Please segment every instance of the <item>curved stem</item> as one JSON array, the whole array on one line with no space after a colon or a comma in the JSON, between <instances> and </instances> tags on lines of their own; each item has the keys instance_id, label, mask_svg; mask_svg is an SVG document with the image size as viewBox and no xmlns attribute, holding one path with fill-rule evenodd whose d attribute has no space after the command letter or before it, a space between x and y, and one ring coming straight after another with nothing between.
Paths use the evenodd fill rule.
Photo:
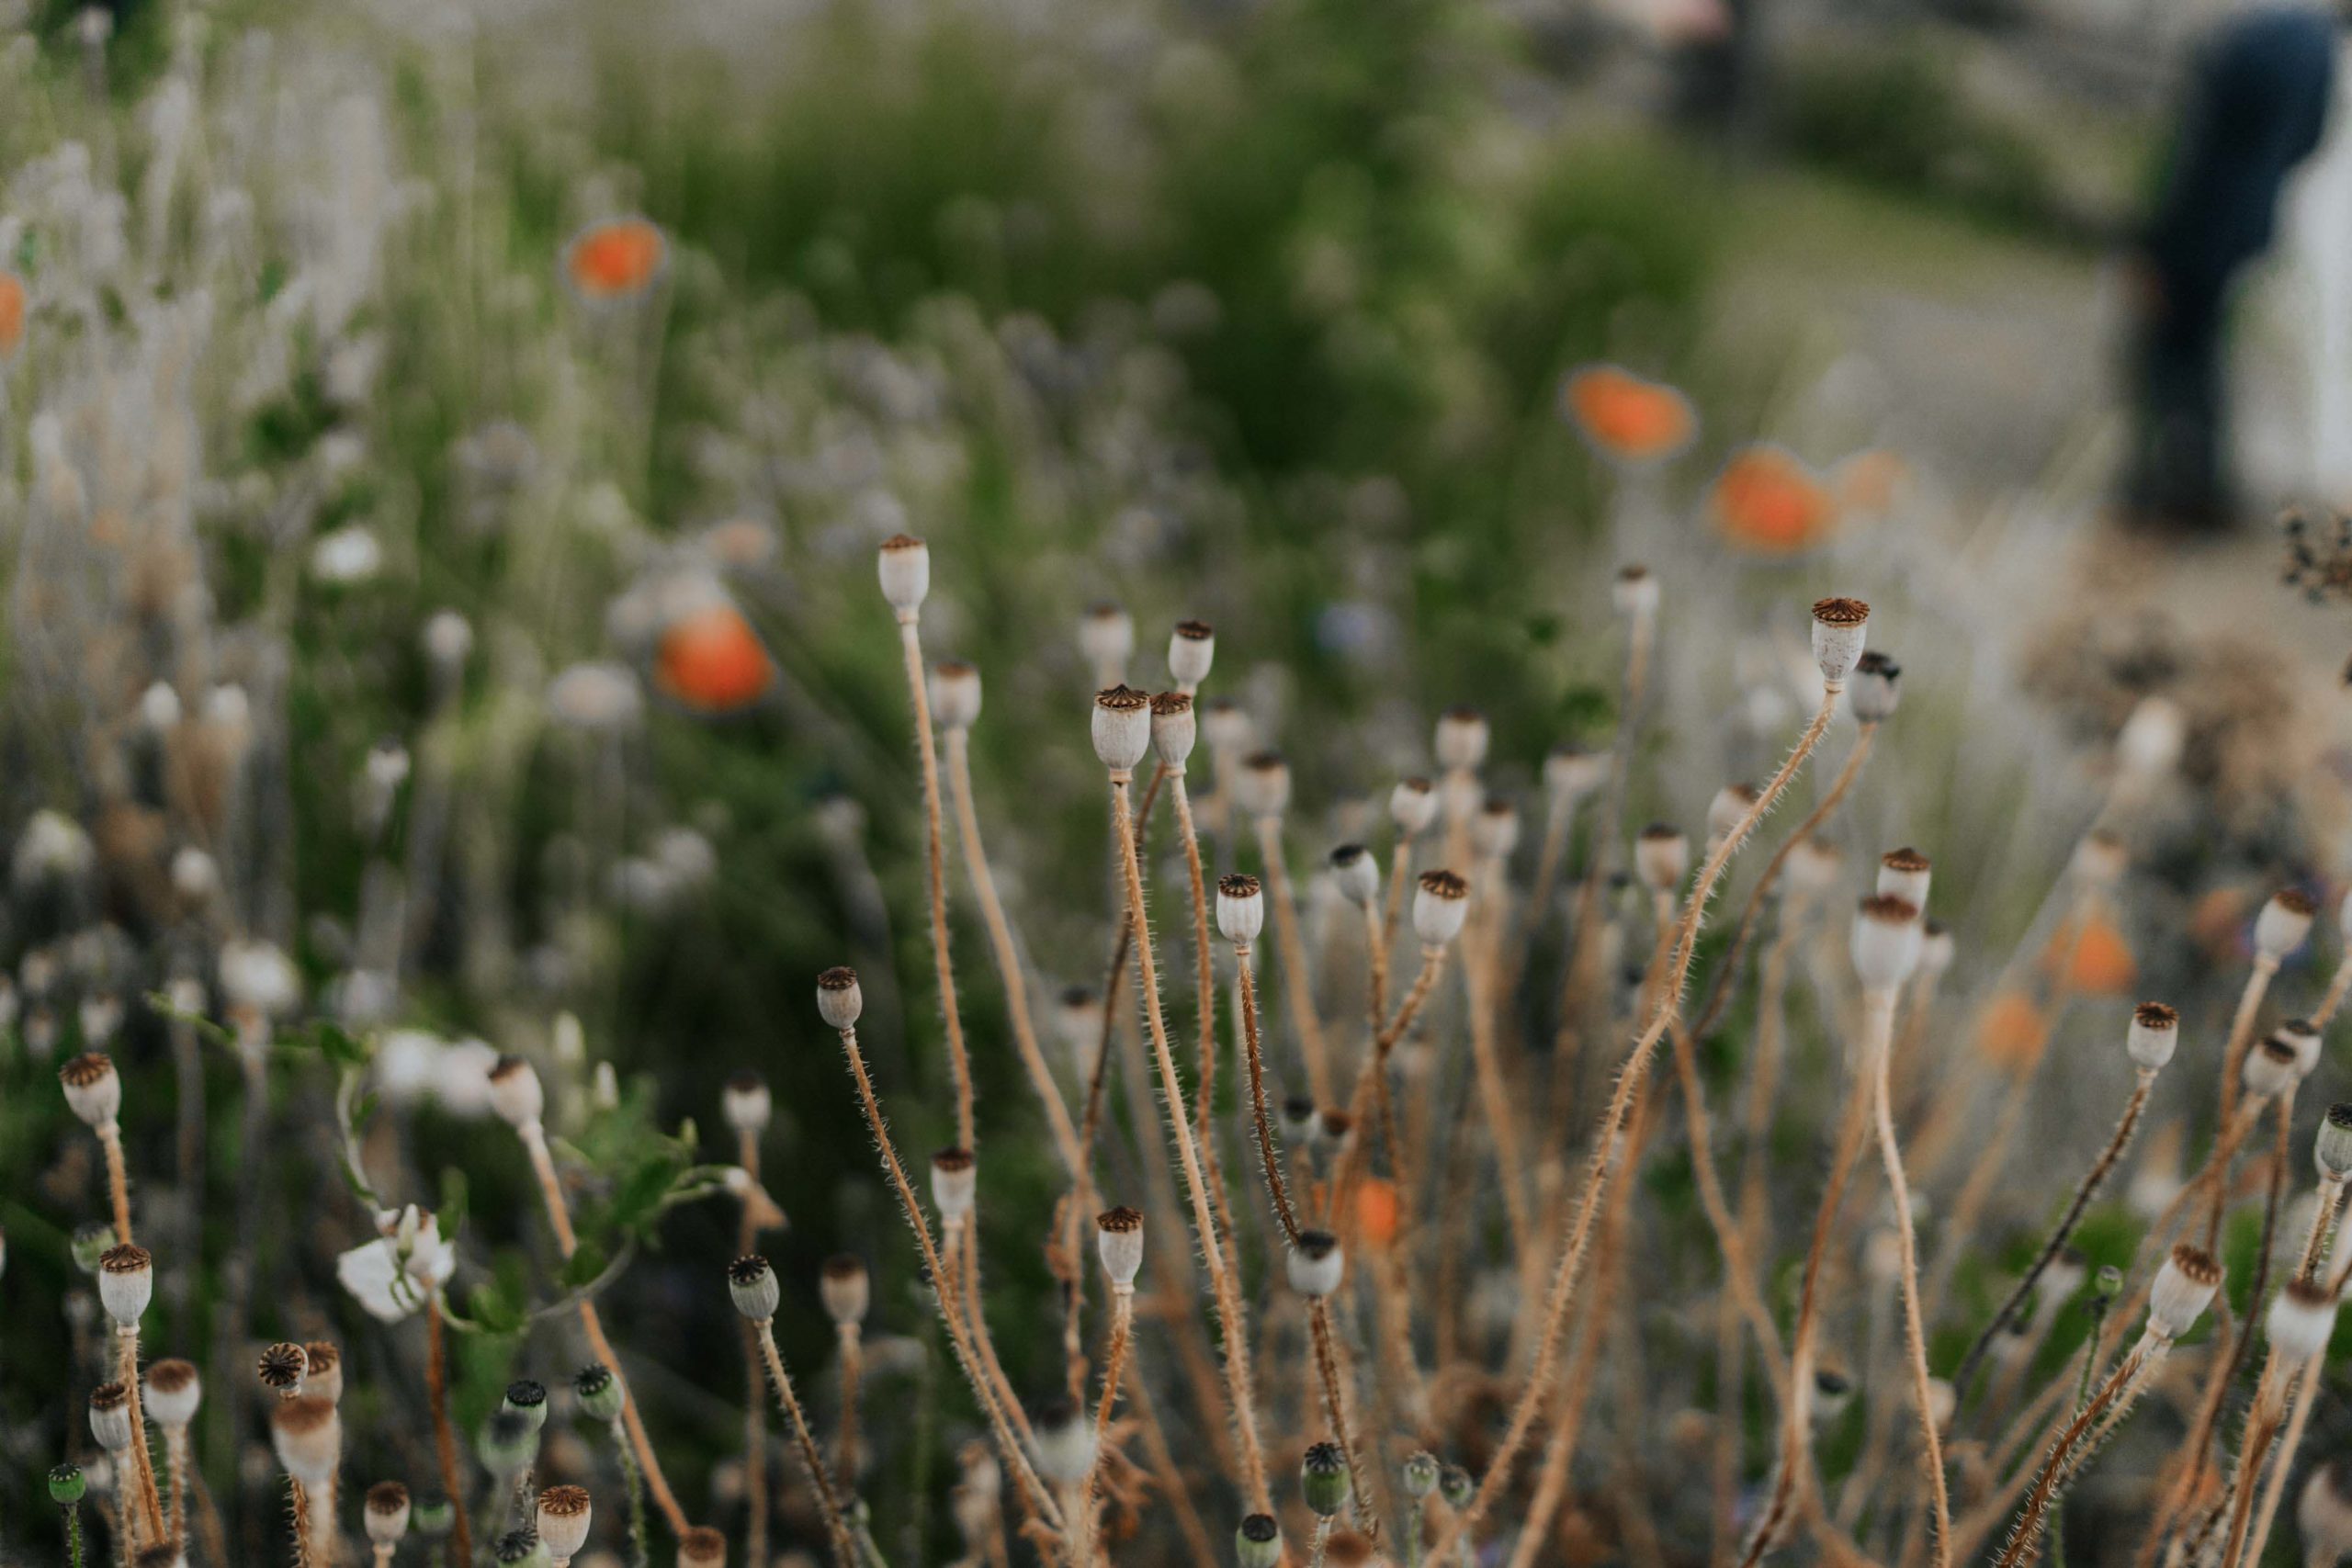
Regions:
<instances>
[{"instance_id":1,"label":"curved stem","mask_svg":"<svg viewBox=\"0 0 2352 1568\"><path fill-rule=\"evenodd\" d=\"M1244 1049L1250 1084L1253 1114L1265 1180L1275 1213L1289 1242L1295 1245L1302 1233L1283 1175L1283 1160L1274 1140L1267 1101L1250 949L1244 944L1235 948Z\"/></svg>"},{"instance_id":2,"label":"curved stem","mask_svg":"<svg viewBox=\"0 0 2352 1568\"><path fill-rule=\"evenodd\" d=\"M926 831L926 881L934 964L955 1094L958 1145L968 1151L977 1149L972 1081L953 971L945 899L942 793L917 612L900 612L901 642L918 743Z\"/></svg>"},{"instance_id":3,"label":"curved stem","mask_svg":"<svg viewBox=\"0 0 2352 1568\"><path fill-rule=\"evenodd\" d=\"M832 1545L839 1568L858 1568L858 1552L844 1518L841 1503L775 1341L772 1319L762 1318L755 1325L760 1349L779 1403L786 1416L804 1466L808 1470L822 1522Z\"/></svg>"},{"instance_id":4,"label":"curved stem","mask_svg":"<svg viewBox=\"0 0 2352 1568\"><path fill-rule=\"evenodd\" d=\"M1924 1456L1931 1486L1935 1561L1939 1568L1950 1568L1951 1545L1949 1495L1943 1468L1941 1440L1934 1413L1919 1295L1914 1227L1909 1191L1892 1117L1888 1077L1890 1054L1883 1032L1872 1067L1874 1117L1883 1163L1892 1193L1901 1258L1900 1279L1913 1389L1920 1422ZM1885 1023L1891 1024L1894 995L1891 991L1880 993Z\"/></svg>"},{"instance_id":5,"label":"curved stem","mask_svg":"<svg viewBox=\"0 0 2352 1568\"><path fill-rule=\"evenodd\" d=\"M1312 976L1300 928L1283 849L1281 818L1270 816L1258 818L1255 826L1266 880L1265 895L1272 910L1286 1005L1296 1031L1310 1089L1318 1104L1329 1103L1331 1092L1325 1042L1312 991Z\"/></svg>"}]
</instances>

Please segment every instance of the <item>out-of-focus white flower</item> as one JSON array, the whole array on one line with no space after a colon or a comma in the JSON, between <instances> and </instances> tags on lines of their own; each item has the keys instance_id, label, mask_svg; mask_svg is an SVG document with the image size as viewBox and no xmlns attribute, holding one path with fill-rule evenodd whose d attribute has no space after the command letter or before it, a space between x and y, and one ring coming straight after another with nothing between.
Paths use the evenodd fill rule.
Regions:
<instances>
[{"instance_id":1,"label":"out-of-focus white flower","mask_svg":"<svg viewBox=\"0 0 2352 1568\"><path fill-rule=\"evenodd\" d=\"M435 1092L443 1069L443 1059L447 1048L443 1041L429 1032L414 1029L396 1029L386 1032L379 1042L373 1063L377 1085L387 1104L399 1109L412 1105Z\"/></svg>"},{"instance_id":2,"label":"out-of-focus white flower","mask_svg":"<svg viewBox=\"0 0 2352 1568\"><path fill-rule=\"evenodd\" d=\"M448 667L461 665L469 655L473 643L472 628L464 616L453 610L441 610L429 618L422 635L422 645L427 656L437 664Z\"/></svg>"},{"instance_id":3,"label":"out-of-focus white flower","mask_svg":"<svg viewBox=\"0 0 2352 1568\"><path fill-rule=\"evenodd\" d=\"M58 811L44 809L34 813L16 844L12 863L12 876L19 887L31 887L49 881L76 878L86 874L94 863L95 851L89 835L76 821Z\"/></svg>"},{"instance_id":4,"label":"out-of-focus white flower","mask_svg":"<svg viewBox=\"0 0 2352 1568\"><path fill-rule=\"evenodd\" d=\"M593 732L616 732L634 727L643 709L642 693L635 675L626 666L607 661L591 661L573 665L557 675L547 691L550 712L559 723Z\"/></svg>"},{"instance_id":5,"label":"out-of-focus white flower","mask_svg":"<svg viewBox=\"0 0 2352 1568\"><path fill-rule=\"evenodd\" d=\"M380 1237L338 1255L336 1274L341 1284L370 1314L386 1323L398 1323L426 1304L428 1295L453 1277L456 1260L455 1243L441 1239L435 1216L411 1204L399 1212L380 1212L377 1217Z\"/></svg>"},{"instance_id":6,"label":"out-of-focus white flower","mask_svg":"<svg viewBox=\"0 0 2352 1568\"><path fill-rule=\"evenodd\" d=\"M452 1043L440 1054L435 1091L443 1109L453 1116L470 1119L486 1115L490 1111L491 1072L498 1059L498 1053L481 1040L470 1039Z\"/></svg>"},{"instance_id":7,"label":"out-of-focus white flower","mask_svg":"<svg viewBox=\"0 0 2352 1568\"><path fill-rule=\"evenodd\" d=\"M353 524L323 535L314 542L311 557L311 574L322 581L341 584L362 582L374 577L382 567L383 548L372 532L362 525Z\"/></svg>"},{"instance_id":8,"label":"out-of-focus white flower","mask_svg":"<svg viewBox=\"0 0 2352 1568\"><path fill-rule=\"evenodd\" d=\"M219 960L220 985L224 998L232 1006L250 1009L265 1017L280 1017L293 1010L300 999L300 981L292 961L276 945L261 941L232 940L223 944Z\"/></svg>"}]
</instances>

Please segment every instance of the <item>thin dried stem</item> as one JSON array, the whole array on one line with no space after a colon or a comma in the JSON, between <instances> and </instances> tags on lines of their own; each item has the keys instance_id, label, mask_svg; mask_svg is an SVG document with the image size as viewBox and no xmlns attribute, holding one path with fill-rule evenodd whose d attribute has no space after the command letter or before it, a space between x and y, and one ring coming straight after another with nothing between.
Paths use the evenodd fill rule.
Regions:
<instances>
[{"instance_id":1,"label":"thin dried stem","mask_svg":"<svg viewBox=\"0 0 2352 1568\"><path fill-rule=\"evenodd\" d=\"M2143 1384L2143 1373L2165 1353L2169 1341L2149 1333L2060 1435L2037 1475L2022 1510L1995 1568L2018 1568L2030 1561L2048 1512L2064 1478L2088 1458L2075 1451L2112 1404L2120 1411L2132 1393Z\"/></svg>"},{"instance_id":2,"label":"thin dried stem","mask_svg":"<svg viewBox=\"0 0 2352 1568\"><path fill-rule=\"evenodd\" d=\"M808 1473L820 1517L840 1568L858 1568L858 1551L844 1517L840 1499L826 1468L775 1342L772 1319L761 1318L754 1325L762 1355L779 1404L785 1412L804 1466Z\"/></svg>"},{"instance_id":3,"label":"thin dried stem","mask_svg":"<svg viewBox=\"0 0 2352 1568\"><path fill-rule=\"evenodd\" d=\"M129 1201L126 1164L119 1122L110 1120L96 1127L96 1134L103 1151L107 1172L113 1225L118 1245L130 1245L134 1242Z\"/></svg>"},{"instance_id":4,"label":"thin dried stem","mask_svg":"<svg viewBox=\"0 0 2352 1568\"><path fill-rule=\"evenodd\" d=\"M426 1388L434 1434L435 1454L443 1492L452 1507L451 1542L455 1560L463 1564L472 1562L472 1534L460 1476L455 1434L447 1411L446 1337L440 1293L437 1289L428 1292L426 1303L427 1329Z\"/></svg>"},{"instance_id":5,"label":"thin dried stem","mask_svg":"<svg viewBox=\"0 0 2352 1568\"><path fill-rule=\"evenodd\" d=\"M1941 1441L1934 1412L1919 1293L1914 1225L1908 1189L1893 1121L1888 1077L1894 992L1874 993L1879 1035L1871 1070L1874 1077L1873 1108L1880 1152L1893 1197L1894 1224L1901 1253L1900 1280L1914 1396L1921 1427L1924 1459L1931 1486L1936 1568L1950 1568L1951 1549L1949 1492L1943 1468Z\"/></svg>"},{"instance_id":6,"label":"thin dried stem","mask_svg":"<svg viewBox=\"0 0 2352 1568\"><path fill-rule=\"evenodd\" d=\"M145 1544L166 1540L164 1516L155 1478L143 1413L137 1326L118 1329L119 1366L119 1376L127 1389L129 1415L133 1439L130 1445L140 1520L143 1526Z\"/></svg>"},{"instance_id":7,"label":"thin dried stem","mask_svg":"<svg viewBox=\"0 0 2352 1568\"><path fill-rule=\"evenodd\" d=\"M1315 1363L1328 1421L1345 1455L1351 1473L1351 1499L1369 1538L1377 1541L1381 1521L1373 1506L1367 1483L1380 1484L1380 1472L1365 1459L1350 1411L1347 1389L1341 1376L1328 1301L1317 1296L1306 1302Z\"/></svg>"},{"instance_id":8,"label":"thin dried stem","mask_svg":"<svg viewBox=\"0 0 2352 1568\"><path fill-rule=\"evenodd\" d=\"M755 1563L766 1562L769 1517L769 1472L761 1349L753 1325L747 1319L742 1322L741 1337L745 1356L747 1383L744 1422L744 1450L747 1557ZM738 1130L738 1161L755 1188L760 1177L760 1152L757 1134L748 1126ZM757 1219L748 1191L738 1221L737 1255L752 1254L757 1245Z\"/></svg>"},{"instance_id":9,"label":"thin dried stem","mask_svg":"<svg viewBox=\"0 0 2352 1568\"><path fill-rule=\"evenodd\" d=\"M2264 954L2256 954L2236 1008L2223 1055L2220 1100L2220 1122L2225 1127L2231 1125L2239 1095L2245 1057L2252 1043L2255 1021L2271 980L2279 967L2279 961ZM2217 1185L2211 1197L2204 1238L2205 1250L2211 1251L2216 1244L2226 1190Z\"/></svg>"},{"instance_id":10,"label":"thin dried stem","mask_svg":"<svg viewBox=\"0 0 2352 1568\"><path fill-rule=\"evenodd\" d=\"M1297 1035L1309 1086L1318 1104L1329 1103L1331 1089L1327 1048L1312 990L1312 976L1300 927L1284 852L1281 818L1266 815L1256 819L1255 829L1266 879L1265 898L1271 907L1286 1007Z\"/></svg>"},{"instance_id":11,"label":"thin dried stem","mask_svg":"<svg viewBox=\"0 0 2352 1568\"><path fill-rule=\"evenodd\" d=\"M933 952L955 1094L958 1145L977 1151L973 1088L953 968L946 908L942 792L917 611L900 612L900 636L918 744L926 830L926 877Z\"/></svg>"},{"instance_id":12,"label":"thin dried stem","mask_svg":"<svg viewBox=\"0 0 2352 1568\"><path fill-rule=\"evenodd\" d=\"M1244 1050L1250 1082L1251 1108L1261 1159L1261 1167L1273 1210L1289 1243L1295 1245L1302 1235L1283 1173L1283 1159L1274 1139L1266 1095L1250 947L1238 944L1235 953Z\"/></svg>"}]
</instances>

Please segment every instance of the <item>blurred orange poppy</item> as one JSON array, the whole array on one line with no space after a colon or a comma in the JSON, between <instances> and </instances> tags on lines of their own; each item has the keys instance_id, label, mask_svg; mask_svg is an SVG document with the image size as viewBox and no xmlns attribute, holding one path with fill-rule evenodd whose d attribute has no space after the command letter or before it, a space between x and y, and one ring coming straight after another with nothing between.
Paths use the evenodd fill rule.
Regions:
<instances>
[{"instance_id":1,"label":"blurred orange poppy","mask_svg":"<svg viewBox=\"0 0 2352 1568\"><path fill-rule=\"evenodd\" d=\"M13 273L0 270L0 360L10 358L20 345L24 336L28 304L27 289L21 278Z\"/></svg>"},{"instance_id":2,"label":"blurred orange poppy","mask_svg":"<svg viewBox=\"0 0 2352 1568\"><path fill-rule=\"evenodd\" d=\"M662 634L657 653L655 676L662 690L689 708L707 715L739 711L765 694L776 677L773 660L740 610L722 602L680 617Z\"/></svg>"},{"instance_id":3,"label":"blurred orange poppy","mask_svg":"<svg viewBox=\"0 0 2352 1568\"><path fill-rule=\"evenodd\" d=\"M669 245L662 230L648 220L633 217L594 223L577 234L566 248L562 262L564 278L579 296L593 302L615 302L639 298L650 289L667 266Z\"/></svg>"},{"instance_id":4,"label":"blurred orange poppy","mask_svg":"<svg viewBox=\"0 0 2352 1568\"><path fill-rule=\"evenodd\" d=\"M1715 526L1731 545L1752 555L1792 557L1822 544L1835 529L1839 513L1838 500L1802 461L1780 446L1757 443L1734 453L1710 488L1707 505Z\"/></svg>"},{"instance_id":5,"label":"blurred orange poppy","mask_svg":"<svg viewBox=\"0 0 2352 1568\"><path fill-rule=\"evenodd\" d=\"M2093 913L2078 925L2064 926L2053 939L2044 957L2045 967L2062 989L2087 995L2111 996L2128 994L2136 977L2136 961L2121 932L2102 914Z\"/></svg>"},{"instance_id":6,"label":"blurred orange poppy","mask_svg":"<svg viewBox=\"0 0 2352 1568\"><path fill-rule=\"evenodd\" d=\"M1687 446L1696 434L1697 419L1690 400L1670 386L1647 380L1612 365L1595 365L1571 371L1564 381L1561 395L1562 407L1586 438L1606 459L1623 464L1653 464L1671 457Z\"/></svg>"},{"instance_id":7,"label":"blurred orange poppy","mask_svg":"<svg viewBox=\"0 0 2352 1568\"><path fill-rule=\"evenodd\" d=\"M1976 1047L1994 1066L2012 1074L2026 1072L2038 1063L2049 1039L2049 1026L2041 1010L2022 993L2014 990L2000 992L1986 1006L1977 1023Z\"/></svg>"},{"instance_id":8,"label":"blurred orange poppy","mask_svg":"<svg viewBox=\"0 0 2352 1568\"><path fill-rule=\"evenodd\" d=\"M1395 1183L1385 1178L1366 1177L1360 1180L1356 1190L1355 1214L1358 1235L1365 1246L1374 1251L1385 1250L1395 1239L1399 1223L1399 1206Z\"/></svg>"}]
</instances>

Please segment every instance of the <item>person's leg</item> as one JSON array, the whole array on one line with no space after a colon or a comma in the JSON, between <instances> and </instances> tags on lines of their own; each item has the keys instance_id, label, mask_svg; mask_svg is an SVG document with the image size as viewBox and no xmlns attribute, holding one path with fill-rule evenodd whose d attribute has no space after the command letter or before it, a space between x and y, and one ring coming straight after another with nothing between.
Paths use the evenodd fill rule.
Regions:
<instances>
[{"instance_id":1,"label":"person's leg","mask_svg":"<svg viewBox=\"0 0 2352 1568\"><path fill-rule=\"evenodd\" d=\"M2216 526L2228 519L2223 455L2222 311L2219 290L2168 277L2154 290L2142 319L2137 347L2138 420L2127 502L2143 520L2177 525Z\"/></svg>"}]
</instances>

